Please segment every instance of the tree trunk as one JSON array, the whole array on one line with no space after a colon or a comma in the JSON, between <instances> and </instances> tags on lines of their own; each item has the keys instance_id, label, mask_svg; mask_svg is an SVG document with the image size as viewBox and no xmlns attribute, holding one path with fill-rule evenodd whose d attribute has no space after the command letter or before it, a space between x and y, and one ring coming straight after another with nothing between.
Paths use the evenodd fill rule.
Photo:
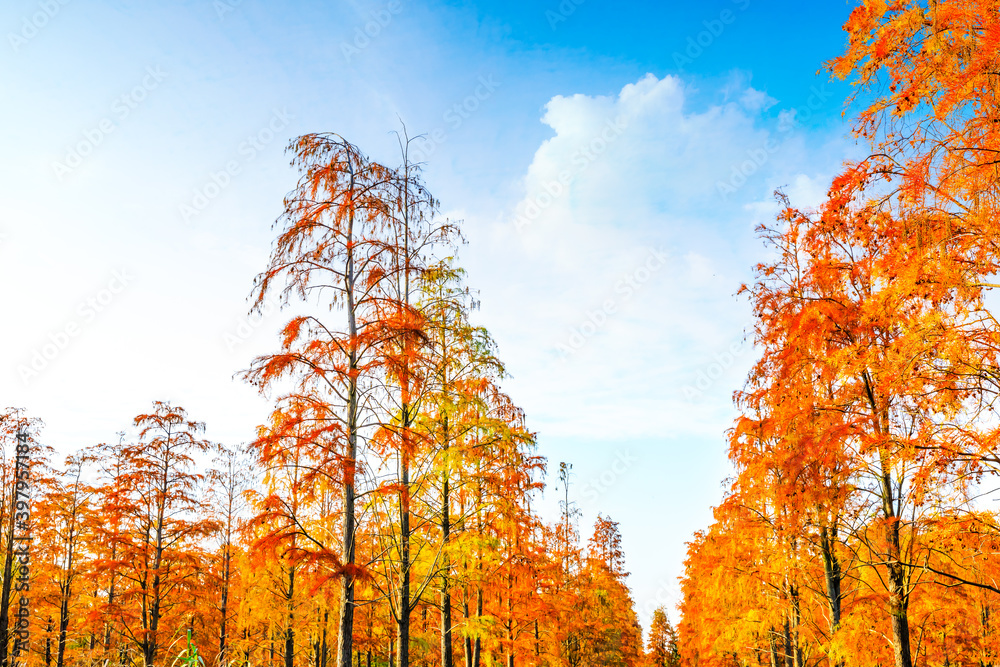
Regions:
<instances>
[{"instance_id":1,"label":"tree trunk","mask_svg":"<svg viewBox=\"0 0 1000 667\"><path fill-rule=\"evenodd\" d=\"M453 650L452 625L452 613L450 592L446 588L442 591L441 631L441 641L442 667L453 667L454 659ZM446 576L444 586L448 587L448 581Z\"/></svg>"},{"instance_id":2,"label":"tree trunk","mask_svg":"<svg viewBox=\"0 0 1000 667\"><path fill-rule=\"evenodd\" d=\"M888 603L892 634L895 667L912 667L909 640L907 579L904 565L901 560L900 531L900 521L896 508L898 499L893 488L890 456L880 448L878 452L880 467L879 483L887 547L885 562L887 573L889 599ZM874 430L878 436L889 437L887 426L889 419L888 408L876 398L875 385L870 374L865 370L862 375L875 426Z\"/></svg>"},{"instance_id":3,"label":"tree trunk","mask_svg":"<svg viewBox=\"0 0 1000 667\"><path fill-rule=\"evenodd\" d=\"M345 277L346 307L350 338L349 363L352 374L348 383L347 448L343 472L343 512L342 557L344 564L344 572L341 579L337 659L337 667L351 667L355 600L356 515L355 510L356 499L357 449L359 400L357 379L359 368L357 341L358 332L355 293L356 278L353 243L354 212L349 213L347 237L348 243ZM353 194L356 184L355 177L352 172L349 191Z\"/></svg>"},{"instance_id":4,"label":"tree trunk","mask_svg":"<svg viewBox=\"0 0 1000 667\"><path fill-rule=\"evenodd\" d=\"M145 667L153 667L154 660L158 649L158 633L161 610L162 592L161 568L165 546L165 538L164 534L167 497L169 481L169 464L164 464L160 490L160 496L157 500L157 516L156 520L152 570L153 574L153 581L151 591L151 601L147 632L143 644L143 657Z\"/></svg>"},{"instance_id":5,"label":"tree trunk","mask_svg":"<svg viewBox=\"0 0 1000 667\"><path fill-rule=\"evenodd\" d=\"M46 634L44 659L46 667L51 667L52 658L51 641L51 636L53 629L53 621L50 615L47 620Z\"/></svg>"},{"instance_id":6,"label":"tree trunk","mask_svg":"<svg viewBox=\"0 0 1000 667\"><path fill-rule=\"evenodd\" d=\"M890 562L888 566L889 592L889 609L891 620L895 667L912 667L909 638L908 609L908 600L905 591L905 579L902 565L897 562Z\"/></svg>"},{"instance_id":7,"label":"tree trunk","mask_svg":"<svg viewBox=\"0 0 1000 667\"><path fill-rule=\"evenodd\" d=\"M507 662L507 667L514 667L514 641L513 602L513 568L508 573L507 601L506 602L508 616L506 625L508 645Z\"/></svg>"},{"instance_id":8,"label":"tree trunk","mask_svg":"<svg viewBox=\"0 0 1000 667\"><path fill-rule=\"evenodd\" d=\"M410 514L409 491L409 453L405 450L408 446L405 436L408 419L407 412L409 407L404 404L404 440L400 460L401 473L400 508L400 596L398 612L397 630L398 649L396 667L409 667L410 616L411 612L410 577Z\"/></svg>"},{"instance_id":9,"label":"tree trunk","mask_svg":"<svg viewBox=\"0 0 1000 667\"><path fill-rule=\"evenodd\" d=\"M465 667L472 667L473 655L472 640L471 636L467 635L463 639L465 658ZM467 597L468 591L464 589L463 596L463 611L466 621L470 620L470 609Z\"/></svg>"},{"instance_id":10,"label":"tree trunk","mask_svg":"<svg viewBox=\"0 0 1000 667\"><path fill-rule=\"evenodd\" d=\"M289 576L287 606L287 624L285 632L284 653L284 667L294 667L294 601L295 579L295 570L292 566L289 571ZM350 660L347 665L350 667Z\"/></svg>"},{"instance_id":11,"label":"tree trunk","mask_svg":"<svg viewBox=\"0 0 1000 667\"><path fill-rule=\"evenodd\" d=\"M472 663L473 667L480 667L481 663L482 647L481 638L477 635L474 642L473 653L473 659ZM476 608L477 618L481 619L483 612L483 603L484 605L483 592L481 586L477 586Z\"/></svg>"},{"instance_id":12,"label":"tree trunk","mask_svg":"<svg viewBox=\"0 0 1000 667\"><path fill-rule=\"evenodd\" d=\"M790 621L786 615L784 623L783 635L784 639L784 657L785 667L794 667L793 649L790 628Z\"/></svg>"},{"instance_id":13,"label":"tree trunk","mask_svg":"<svg viewBox=\"0 0 1000 667\"><path fill-rule=\"evenodd\" d=\"M450 589L450 559L447 551L450 538L450 494L449 473L447 465L443 474L442 497L442 568L441 611L441 653L442 667L453 667L452 616L452 605ZM447 461L448 441L448 421L446 416L444 420L444 445L445 457Z\"/></svg>"},{"instance_id":14,"label":"tree trunk","mask_svg":"<svg viewBox=\"0 0 1000 667\"><path fill-rule=\"evenodd\" d=\"M321 641L320 645L321 651L321 658L319 663L319 667L327 667L328 661L328 633L329 613L329 609L324 609L321 634Z\"/></svg>"},{"instance_id":15,"label":"tree trunk","mask_svg":"<svg viewBox=\"0 0 1000 667\"><path fill-rule=\"evenodd\" d=\"M881 481L888 553L886 566L889 589L889 611L891 623L895 667L912 667L908 618L908 593L906 589L906 573L901 558L900 535L900 523L895 514L895 499L888 467L883 456L882 465L882 477Z\"/></svg>"},{"instance_id":16,"label":"tree trunk","mask_svg":"<svg viewBox=\"0 0 1000 667\"><path fill-rule=\"evenodd\" d=\"M792 633L791 637L792 641L794 667L803 667L803 654L800 642L801 608L798 588L795 584L790 584L790 594L792 605Z\"/></svg>"},{"instance_id":17,"label":"tree trunk","mask_svg":"<svg viewBox=\"0 0 1000 667\"><path fill-rule=\"evenodd\" d=\"M824 563L824 569L827 593L827 598L830 609L830 634L835 634L839 628L841 620L842 596L842 575L841 566L835 552L837 541L837 530L835 526L828 528L824 526L821 530L821 547Z\"/></svg>"},{"instance_id":18,"label":"tree trunk","mask_svg":"<svg viewBox=\"0 0 1000 667\"><path fill-rule=\"evenodd\" d=\"M223 575L220 605L220 611L221 617L220 624L219 647L219 654L217 660L220 665L224 665L226 661L226 657L228 641L227 631L228 611L228 603L231 568L231 557L227 527L227 542L224 553L223 564Z\"/></svg>"},{"instance_id":19,"label":"tree trunk","mask_svg":"<svg viewBox=\"0 0 1000 667\"><path fill-rule=\"evenodd\" d=\"M343 536L342 550L345 567L345 571L341 579L338 627L338 667L351 667L351 658L353 650L353 636L355 597L355 574L353 570L356 554L355 535L356 529L355 500L355 489L357 446L357 382L351 382L349 393L348 420L349 436L348 450L345 463L343 501L344 505ZM353 351L350 360L355 363Z\"/></svg>"},{"instance_id":20,"label":"tree trunk","mask_svg":"<svg viewBox=\"0 0 1000 667\"><path fill-rule=\"evenodd\" d=\"M63 667L64 663L67 635L69 620L69 599L71 591L67 582L64 591L61 596L58 629L58 639L56 667Z\"/></svg>"},{"instance_id":21,"label":"tree trunk","mask_svg":"<svg viewBox=\"0 0 1000 667\"><path fill-rule=\"evenodd\" d=\"M104 646L105 659L110 660L113 624L109 621L105 621ZM107 597L107 605L110 610L115 601L117 576L116 578L114 571L110 572L110 582ZM117 542L112 544L111 558L113 562L117 557ZM116 532L119 530L116 525Z\"/></svg>"},{"instance_id":22,"label":"tree trunk","mask_svg":"<svg viewBox=\"0 0 1000 667\"><path fill-rule=\"evenodd\" d=\"M66 541L66 552L65 571L59 586L60 590L60 610L58 627L59 633L56 666L64 667L69 619L69 606L72 595L72 588L75 577L74 569L76 564L75 555L75 549L77 541L77 526L79 495L79 489L81 468L77 468L77 474L73 489L72 505ZM93 633L90 637L93 641Z\"/></svg>"}]
</instances>

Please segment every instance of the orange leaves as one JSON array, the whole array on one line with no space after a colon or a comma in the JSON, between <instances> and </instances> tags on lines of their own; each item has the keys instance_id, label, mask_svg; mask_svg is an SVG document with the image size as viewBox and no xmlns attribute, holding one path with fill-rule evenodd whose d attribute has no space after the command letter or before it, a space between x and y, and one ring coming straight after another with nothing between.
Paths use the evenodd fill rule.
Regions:
<instances>
[{"instance_id":1,"label":"orange leaves","mask_svg":"<svg viewBox=\"0 0 1000 667\"><path fill-rule=\"evenodd\" d=\"M936 0L926 7L916 0L895 3L887 12L870 2L855 11L845 27L851 38L847 53L833 62L830 67L839 77L851 76L871 93L858 117L856 130L872 143L873 160L885 174L898 178L899 193L908 201L967 217L971 212L969 202L996 201L995 147L997 140L998 91L994 77L1000 60L996 46L1000 40L1000 5L994 0ZM996 267L995 251L978 258ZM993 244L987 237L976 241Z\"/></svg>"},{"instance_id":2,"label":"orange leaves","mask_svg":"<svg viewBox=\"0 0 1000 667\"><path fill-rule=\"evenodd\" d=\"M123 437L117 445L99 445L94 458L103 465L103 477L90 545L95 587L100 585L101 595L92 603L101 611L102 627L93 630L104 633L103 651L110 652L114 644L124 651L129 645L147 664L157 660L183 615L191 613L200 590L196 582L208 559L202 543L220 524L207 512L199 493L203 476L194 471L197 457L207 452L212 445L199 437L205 425L190 419L182 408L156 401L153 412L137 416L134 422L139 438L134 444Z\"/></svg>"},{"instance_id":3,"label":"orange leaves","mask_svg":"<svg viewBox=\"0 0 1000 667\"><path fill-rule=\"evenodd\" d=\"M932 172L931 161L914 160L893 198L870 198L868 180L880 168L871 161L848 167L832 184L828 201L815 213L802 213L786 205L775 229L761 227L761 235L775 251L776 260L757 266L757 282L741 290L752 301L756 317L755 342L762 354L736 404L744 411L730 432L730 457L738 470L730 495L716 513L716 524L688 559L682 640L701 659L725 650L776 654L775 645L806 651L800 641L821 649L832 662L845 653L838 635L881 604L891 619L895 648L906 653L908 605L919 577L921 559L934 558L923 537L934 508L967 492L966 479L978 469L973 460L986 441L970 435L980 414L970 400L983 388L975 370L993 362L996 350L974 265L970 271L966 244L951 216L923 207L925 174ZM857 597L846 607L844 557L854 563L853 580L877 592L872 598ZM830 609L829 636L797 630L805 615L818 613ZM730 575L745 589L771 591L767 602L716 587ZM826 582L827 598L808 601L800 594L809 579ZM745 622L754 613L771 627L762 633L759 621ZM726 611L702 606L706 597ZM728 549L749 553L749 563ZM842 612L850 619L839 631Z\"/></svg>"}]
</instances>

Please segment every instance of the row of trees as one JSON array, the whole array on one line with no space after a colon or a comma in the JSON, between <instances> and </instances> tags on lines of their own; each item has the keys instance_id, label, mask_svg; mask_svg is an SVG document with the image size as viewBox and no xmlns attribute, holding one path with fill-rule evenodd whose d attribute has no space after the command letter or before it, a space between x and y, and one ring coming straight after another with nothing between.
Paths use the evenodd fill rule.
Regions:
<instances>
[{"instance_id":1,"label":"row of trees","mask_svg":"<svg viewBox=\"0 0 1000 667\"><path fill-rule=\"evenodd\" d=\"M617 524L601 516L586 547L582 547L568 493L561 520L548 526L532 508L546 468L522 412L499 386L505 371L487 331L469 321L475 301L452 257L460 234L457 224L441 219L401 138L402 166L393 169L378 163L336 134L302 136L291 147L302 178L287 198L270 261L254 285L254 309L276 300L294 312L282 330L279 350L254 360L242 376L274 400L274 412L247 448L226 448L205 440L203 425L177 406L158 402L115 442L85 449L55 467L52 452L38 444L38 426L12 410L0 418L6 451L13 451L15 433L32 432L33 538L31 573L32 639L28 661L50 667L69 665L167 665L199 656L210 664L306 667L435 664L443 665L637 665L646 658L631 598ZM662 612L651 639L653 665L676 664L676 638ZM12 636L3 620L10 600L0 598L0 666ZM13 514L8 501L0 506L0 526ZM5 488L10 488L11 466L0 466ZM19 568L4 575L4 592Z\"/></svg>"},{"instance_id":2,"label":"row of trees","mask_svg":"<svg viewBox=\"0 0 1000 667\"><path fill-rule=\"evenodd\" d=\"M756 283L743 289L753 303L758 360L736 402L742 413L730 433L730 457L737 471L728 496L715 512L715 523L689 543L679 643L684 661L693 665L833 665L994 664L1000 655L1000 522L992 504L998 463L996 401L1000 387L1000 327L988 304L1000 260L1000 174L997 169L1000 140L1000 4L994 0L863 1L848 21L849 51L831 64L834 73L858 83L858 135L871 146L871 158L845 167L817 211L798 211L785 200L777 226L760 228L772 257L758 266Z\"/></svg>"}]
</instances>

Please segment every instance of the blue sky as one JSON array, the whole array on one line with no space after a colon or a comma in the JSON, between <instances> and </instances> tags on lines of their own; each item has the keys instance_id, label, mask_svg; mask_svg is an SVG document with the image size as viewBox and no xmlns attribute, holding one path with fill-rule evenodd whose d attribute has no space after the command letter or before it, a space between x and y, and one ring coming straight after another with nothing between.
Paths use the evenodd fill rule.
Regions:
<instances>
[{"instance_id":1,"label":"blue sky","mask_svg":"<svg viewBox=\"0 0 1000 667\"><path fill-rule=\"evenodd\" d=\"M200 0L154 3L120 0L8 0L0 11L0 69L5 95L0 110L0 272L7 323L1 332L0 405L22 405L47 421L46 440L62 452L110 438L155 399L175 400L208 424L210 438L231 442L248 440L268 404L232 377L256 354L273 349L281 316L246 321L246 298L254 276L265 264L282 198L295 181L282 147L298 133L338 131L378 159L394 162L399 118L414 134L427 132L425 179L448 215L466 220L461 260L484 303L478 319L493 331L512 376L507 388L526 411L552 469L571 460L585 536L599 511L620 522L636 601L645 620L656 601L675 602L685 540L708 523L726 475L725 432L734 416L730 399L754 357L742 334L752 325L747 304L733 295L763 252L752 228L774 215L773 190L782 186L801 206L816 204L841 161L859 153L842 114L847 88L818 70L843 47L849 4L750 0L707 2L285 2ZM556 493L541 499L543 512L555 512Z\"/></svg>"}]
</instances>

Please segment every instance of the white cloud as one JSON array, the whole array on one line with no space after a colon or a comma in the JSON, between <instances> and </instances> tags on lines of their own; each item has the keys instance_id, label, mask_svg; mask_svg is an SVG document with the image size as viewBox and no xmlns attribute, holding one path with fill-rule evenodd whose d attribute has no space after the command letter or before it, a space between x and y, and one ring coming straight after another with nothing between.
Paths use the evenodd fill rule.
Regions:
<instances>
[{"instance_id":1,"label":"white cloud","mask_svg":"<svg viewBox=\"0 0 1000 667\"><path fill-rule=\"evenodd\" d=\"M727 89L724 104L689 110L681 79L648 75L612 96L556 96L546 106L542 120L554 134L540 145L523 180L523 199L489 228L489 238L471 240L472 274L490 292L484 295L484 316L500 341L515 378L512 387L542 433L559 437L658 438L668 422L674 432L720 437L731 415L729 395L740 384L753 356L744 345L707 388L695 386L721 355L725 357L751 324L748 304L734 295L740 284L751 278L753 259L761 253L752 227L776 211L769 194L783 184L791 196L815 202L840 155L807 159L812 141L796 130L778 127L777 115L766 112L776 101L746 85L741 90ZM754 155L763 155L732 193L720 192L719 186Z\"/></svg>"}]
</instances>

